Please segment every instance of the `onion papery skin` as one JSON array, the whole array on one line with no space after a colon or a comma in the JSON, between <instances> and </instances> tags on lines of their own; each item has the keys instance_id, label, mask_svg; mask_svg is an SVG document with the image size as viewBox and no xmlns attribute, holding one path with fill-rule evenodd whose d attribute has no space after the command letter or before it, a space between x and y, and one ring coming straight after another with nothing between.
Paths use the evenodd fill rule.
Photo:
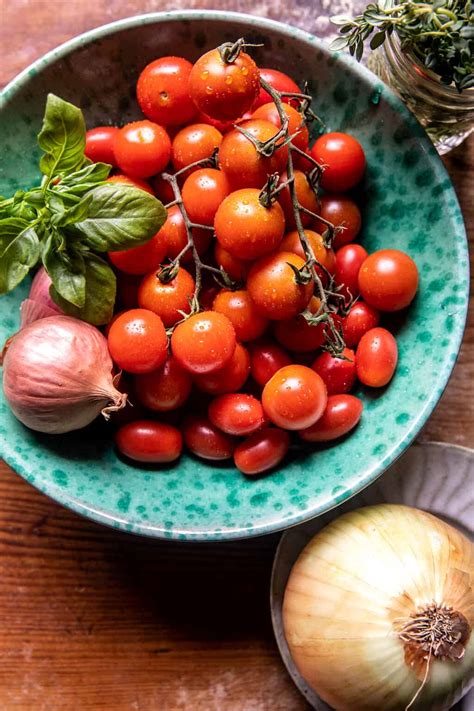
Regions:
<instances>
[{"instance_id":1,"label":"onion papery skin","mask_svg":"<svg viewBox=\"0 0 474 711\"><path fill-rule=\"evenodd\" d=\"M51 298L49 291L52 282L44 267L41 267L34 276L29 293L28 298L22 302L20 309L21 317L21 329L36 320L58 314L63 314L62 310Z\"/></svg>"},{"instance_id":2,"label":"onion papery skin","mask_svg":"<svg viewBox=\"0 0 474 711\"><path fill-rule=\"evenodd\" d=\"M399 637L400 625L410 620L410 616L432 603L444 604L463 614L472 630L474 626L474 546L463 534L431 514L401 505L379 504L345 514L322 529L302 551L289 576L283 603L283 622L289 650L301 675L324 701L338 711L404 711L420 688L424 677L405 664L405 644ZM420 711L444 711L457 701L472 685L474 678L474 634L470 634L463 659L457 662L432 658L426 684L409 709Z\"/></svg>"},{"instance_id":3,"label":"onion papery skin","mask_svg":"<svg viewBox=\"0 0 474 711\"><path fill-rule=\"evenodd\" d=\"M125 406L127 396L115 389L112 371L113 364L107 348L107 341L99 330L87 323L67 316L53 316L38 320L22 329L13 337L5 356L3 366L3 387L7 401L16 417L26 426L37 431L52 434L58 434L82 428L94 420L100 412L107 418L111 412Z\"/></svg>"}]
</instances>

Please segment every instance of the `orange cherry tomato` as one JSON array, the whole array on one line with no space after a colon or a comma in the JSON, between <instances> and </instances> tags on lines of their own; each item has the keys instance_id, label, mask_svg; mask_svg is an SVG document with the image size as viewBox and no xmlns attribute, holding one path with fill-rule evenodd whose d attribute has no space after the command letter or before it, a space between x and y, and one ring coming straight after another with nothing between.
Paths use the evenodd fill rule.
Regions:
<instances>
[{"instance_id":1,"label":"orange cherry tomato","mask_svg":"<svg viewBox=\"0 0 474 711\"><path fill-rule=\"evenodd\" d=\"M146 178L162 171L168 163L171 155L171 141L166 131L162 126L147 120L128 123L116 133L114 140L114 152L117 164L122 171L134 178Z\"/></svg>"},{"instance_id":2,"label":"orange cherry tomato","mask_svg":"<svg viewBox=\"0 0 474 711\"><path fill-rule=\"evenodd\" d=\"M383 387L392 379L397 365L398 357L398 350L396 341L393 335L385 329L380 327L376 327L366 332L362 337L358 345L356 353L356 364L357 376L362 384L372 387Z\"/></svg>"},{"instance_id":3,"label":"orange cherry tomato","mask_svg":"<svg viewBox=\"0 0 474 711\"><path fill-rule=\"evenodd\" d=\"M217 265L224 270L231 279L237 282L243 281L246 279L251 267L251 262L239 259L230 254L218 241L216 241L214 254Z\"/></svg>"},{"instance_id":4,"label":"orange cherry tomato","mask_svg":"<svg viewBox=\"0 0 474 711\"><path fill-rule=\"evenodd\" d=\"M195 223L208 226L213 225L214 220L217 210L223 201L230 193L230 188L229 183L224 173L219 170L211 168L202 168L191 173L185 180L182 190L182 197L184 206L190 220Z\"/></svg>"},{"instance_id":5,"label":"orange cherry tomato","mask_svg":"<svg viewBox=\"0 0 474 711\"><path fill-rule=\"evenodd\" d=\"M168 340L162 320L154 312L140 308L130 310L123 313L112 323L108 335L108 346L112 358L119 367L133 374L152 372L163 364L167 356Z\"/></svg>"},{"instance_id":6,"label":"orange cherry tomato","mask_svg":"<svg viewBox=\"0 0 474 711\"><path fill-rule=\"evenodd\" d=\"M203 311L192 316L176 326L171 338L171 345L172 351L181 365L188 371L195 374L208 373L214 372L225 366L232 358L236 345L235 331L230 321L225 315L212 311Z\"/></svg>"},{"instance_id":7,"label":"orange cherry tomato","mask_svg":"<svg viewBox=\"0 0 474 711\"><path fill-rule=\"evenodd\" d=\"M418 269L412 258L404 252L393 249L384 249L373 253L366 258L360 269L358 277L359 288L362 296L367 303L380 310L392 312L400 310L408 306L414 298L418 287Z\"/></svg>"},{"instance_id":8,"label":"orange cherry tomato","mask_svg":"<svg viewBox=\"0 0 474 711\"><path fill-rule=\"evenodd\" d=\"M324 268L332 275L335 271L336 265L336 259L335 254L332 248L324 246L323 236L311 230L306 229L304 231L315 258L323 268L317 266L316 269L324 284L328 281ZM280 246L280 250L293 252L306 260L304 250L298 233L296 230L286 234L281 242Z\"/></svg>"},{"instance_id":9,"label":"orange cherry tomato","mask_svg":"<svg viewBox=\"0 0 474 711\"><path fill-rule=\"evenodd\" d=\"M169 356L162 366L158 369L149 373L135 376L135 392L139 400L143 405L151 410L159 412L166 412L174 410L182 406L188 398L192 387L192 378L179 364L173 356Z\"/></svg>"},{"instance_id":10,"label":"orange cherry tomato","mask_svg":"<svg viewBox=\"0 0 474 711\"><path fill-rule=\"evenodd\" d=\"M304 152L308 149L309 141L309 131L300 112L295 108L287 103L284 103L283 109L289 119L288 126L289 135L292 136L292 143ZM255 110L252 116L255 119L266 120L273 124L280 130L281 125L281 121L275 102L271 101L261 106Z\"/></svg>"},{"instance_id":11,"label":"orange cherry tomato","mask_svg":"<svg viewBox=\"0 0 474 711\"><path fill-rule=\"evenodd\" d=\"M320 376L311 369L302 365L290 365L282 368L274 374L264 387L262 394L262 403L266 416L276 425L288 430L298 430L311 426L320 418L324 411L327 401L327 394L326 387Z\"/></svg>"},{"instance_id":12,"label":"orange cherry tomato","mask_svg":"<svg viewBox=\"0 0 474 711\"><path fill-rule=\"evenodd\" d=\"M145 191L154 196L154 192L150 185L144 180L137 178L132 178L126 175L119 174L108 177L106 182L125 184L123 185L130 185L137 188Z\"/></svg>"},{"instance_id":13,"label":"orange cherry tomato","mask_svg":"<svg viewBox=\"0 0 474 711\"><path fill-rule=\"evenodd\" d=\"M251 341L261 336L267 328L268 320L260 315L246 290L231 291L229 290L222 290L216 297L213 304L213 310L225 314L233 324L235 331L237 340L242 341Z\"/></svg>"},{"instance_id":14,"label":"orange cherry tomato","mask_svg":"<svg viewBox=\"0 0 474 711\"><path fill-rule=\"evenodd\" d=\"M138 302L141 308L149 309L159 316L167 328L183 318L182 312L189 313L190 309L190 301L194 295L195 287L194 279L184 268L180 267L175 277L167 282L162 282L155 270L146 275L142 281L138 293Z\"/></svg>"},{"instance_id":15,"label":"orange cherry tomato","mask_svg":"<svg viewBox=\"0 0 474 711\"><path fill-rule=\"evenodd\" d=\"M230 361L220 369L212 373L195 375L194 382L201 391L211 394L218 395L238 391L245 384L250 372L250 357L246 349L238 342Z\"/></svg>"},{"instance_id":16,"label":"orange cherry tomato","mask_svg":"<svg viewBox=\"0 0 474 711\"><path fill-rule=\"evenodd\" d=\"M174 461L182 454L182 437L180 432L174 427L168 424L149 420L138 420L125 425L118 430L115 436L116 446L123 455L135 461L146 463L162 464Z\"/></svg>"},{"instance_id":17,"label":"orange cherry tomato","mask_svg":"<svg viewBox=\"0 0 474 711\"><path fill-rule=\"evenodd\" d=\"M291 252L279 251L265 256L255 262L250 271L247 281L247 288L251 298L260 314L269 319L278 320L291 318L303 310L309 302L313 292L314 284L311 280L306 283L298 283L292 265L298 270L302 270L305 265L304 259Z\"/></svg>"},{"instance_id":18,"label":"orange cherry tomato","mask_svg":"<svg viewBox=\"0 0 474 711\"><path fill-rule=\"evenodd\" d=\"M222 395L214 399L209 406L208 415L212 423L222 431L232 435L245 435L253 433L262 427L265 422L265 417L262 405L256 398L251 395L242 393L232 393Z\"/></svg>"},{"instance_id":19,"label":"orange cherry tomato","mask_svg":"<svg viewBox=\"0 0 474 711\"><path fill-rule=\"evenodd\" d=\"M294 169L294 182L297 199L301 206L309 210L314 213L319 213L318 199L315 192L310 185L307 176L300 170ZM284 211L287 229L295 229L295 222L294 211L289 188L287 186L279 193L278 200ZM308 226L313 221L313 217L300 210L300 215L303 226ZM280 183L287 181L287 175L285 171L281 177Z\"/></svg>"},{"instance_id":20,"label":"orange cherry tomato","mask_svg":"<svg viewBox=\"0 0 474 711\"><path fill-rule=\"evenodd\" d=\"M173 126L188 123L196 115L196 108L189 94L189 79L193 64L181 57L166 56L151 62L142 70L137 83L137 98L141 109L147 118L159 124Z\"/></svg>"},{"instance_id":21,"label":"orange cherry tomato","mask_svg":"<svg viewBox=\"0 0 474 711\"><path fill-rule=\"evenodd\" d=\"M133 275L142 275L152 270L157 269L164 259L167 252L167 245L163 235L160 230L147 242L140 246L125 250L110 252L108 254L110 261L121 271Z\"/></svg>"},{"instance_id":22,"label":"orange cherry tomato","mask_svg":"<svg viewBox=\"0 0 474 711\"><path fill-rule=\"evenodd\" d=\"M300 431L299 435L304 441L311 442L322 442L331 441L345 435L357 425L360 419L363 408L363 404L361 400L354 396L346 394L329 395L326 408L320 419L314 424L308 428Z\"/></svg>"},{"instance_id":23,"label":"orange cherry tomato","mask_svg":"<svg viewBox=\"0 0 474 711\"><path fill-rule=\"evenodd\" d=\"M178 171L194 163L211 157L215 150L220 146L223 137L221 132L215 127L205 123L196 123L183 128L177 133L172 142L172 148L171 159L174 169Z\"/></svg>"},{"instance_id":24,"label":"orange cherry tomato","mask_svg":"<svg viewBox=\"0 0 474 711\"><path fill-rule=\"evenodd\" d=\"M288 452L290 441L289 434L284 430L276 428L266 428L251 435L236 447L234 454L234 461L237 468L243 473L247 475L256 475L272 469L280 463Z\"/></svg>"}]
</instances>

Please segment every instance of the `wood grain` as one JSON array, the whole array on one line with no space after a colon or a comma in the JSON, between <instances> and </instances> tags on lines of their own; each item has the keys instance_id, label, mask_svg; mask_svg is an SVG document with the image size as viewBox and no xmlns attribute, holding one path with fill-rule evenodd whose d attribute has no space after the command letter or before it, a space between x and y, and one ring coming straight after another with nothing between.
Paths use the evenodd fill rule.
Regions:
<instances>
[{"instance_id":1,"label":"wood grain","mask_svg":"<svg viewBox=\"0 0 474 711\"><path fill-rule=\"evenodd\" d=\"M302 711L308 708L285 673L273 640L268 603L271 564L278 536L234 544L176 546L119 534L82 519L54 503L21 480L5 464L0 464L0 708L4 711L141 711ZM65 2L61 0L2 0L0 40L3 58L0 68L0 85L4 85L19 71L53 47L82 31L122 17L156 10L217 6L212 0L161 2L153 0L104 0ZM421 437L468 445L474 443L474 319L472 309L458 365L439 405ZM305 0L289 4L278 0L219 2L219 8L251 12L291 22L319 34L330 32L327 14L338 12L337 2ZM474 164L474 140L469 140L444 160L455 185L473 241L474 197L468 190Z\"/></svg>"}]
</instances>

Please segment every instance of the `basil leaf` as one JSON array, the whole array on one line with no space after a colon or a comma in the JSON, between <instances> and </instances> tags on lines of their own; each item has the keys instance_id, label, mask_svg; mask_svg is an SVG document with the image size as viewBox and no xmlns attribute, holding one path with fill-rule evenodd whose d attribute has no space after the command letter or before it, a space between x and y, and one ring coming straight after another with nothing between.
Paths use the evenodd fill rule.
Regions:
<instances>
[{"instance_id":1,"label":"basil leaf","mask_svg":"<svg viewBox=\"0 0 474 711\"><path fill-rule=\"evenodd\" d=\"M133 187L114 183L107 183L92 190L86 198L91 198L88 215L86 219L75 224L73 228L84 236L84 242L92 249L99 252L123 250L143 244L149 240L162 226L166 218L166 211L161 202L146 192Z\"/></svg>"},{"instance_id":2,"label":"basil leaf","mask_svg":"<svg viewBox=\"0 0 474 711\"><path fill-rule=\"evenodd\" d=\"M52 281L56 291L65 301L69 302L79 308L83 308L86 298L86 292L85 265L83 256L79 252L71 250L66 251L61 243L62 239L61 235L50 233L44 246L42 258L43 264Z\"/></svg>"},{"instance_id":3,"label":"basil leaf","mask_svg":"<svg viewBox=\"0 0 474 711\"><path fill-rule=\"evenodd\" d=\"M50 178L60 173L66 173L78 170L84 164L85 135L86 131L84 119L82 112L79 108L61 99L53 94L49 94L47 99L46 108L41 131L38 136L38 144L45 154L40 160L40 168L43 174Z\"/></svg>"},{"instance_id":4,"label":"basil leaf","mask_svg":"<svg viewBox=\"0 0 474 711\"><path fill-rule=\"evenodd\" d=\"M19 284L38 260L40 255L40 245L38 237L34 229L25 225L25 221L18 218L11 218L1 221L0 232L0 293L9 292Z\"/></svg>"},{"instance_id":5,"label":"basil leaf","mask_svg":"<svg viewBox=\"0 0 474 711\"><path fill-rule=\"evenodd\" d=\"M77 308L61 297L53 286L50 287L50 294L53 299L62 309L67 314L86 321L97 326L108 323L112 317L116 294L116 278L110 266L101 258L93 254L84 255L86 290L85 302L83 308Z\"/></svg>"},{"instance_id":6,"label":"basil leaf","mask_svg":"<svg viewBox=\"0 0 474 711\"><path fill-rule=\"evenodd\" d=\"M71 204L65 204L62 194L53 194L48 203L52 213L51 220L51 224L55 227L64 227L86 219L88 215L91 198L87 194L81 201Z\"/></svg>"},{"instance_id":7,"label":"basil leaf","mask_svg":"<svg viewBox=\"0 0 474 711\"><path fill-rule=\"evenodd\" d=\"M95 187L100 183L105 181L108 177L111 169L110 165L103 163L90 163L79 170L63 177L54 190L60 193L66 192L79 197Z\"/></svg>"}]
</instances>

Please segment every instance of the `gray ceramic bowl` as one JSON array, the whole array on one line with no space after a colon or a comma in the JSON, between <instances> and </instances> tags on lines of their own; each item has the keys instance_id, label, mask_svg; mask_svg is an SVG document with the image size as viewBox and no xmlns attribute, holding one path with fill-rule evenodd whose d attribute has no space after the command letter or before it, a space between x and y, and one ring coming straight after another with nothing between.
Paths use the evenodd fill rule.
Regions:
<instances>
[{"instance_id":1,"label":"gray ceramic bowl","mask_svg":"<svg viewBox=\"0 0 474 711\"><path fill-rule=\"evenodd\" d=\"M385 392L358 390L366 408L360 425L352 435L336 446L302 454L294 453L277 473L257 480L244 478L230 465L210 465L185 455L176 466L156 472L131 466L117 458L108 436L86 433L53 438L37 435L21 426L1 402L0 449L7 462L34 485L68 507L94 519L128 531L182 540L210 540L248 537L280 529L316 516L340 503L376 479L412 441L433 410L445 386L456 359L463 332L466 311L468 267L465 232L456 196L440 159L417 122L400 101L369 72L345 56L334 55L320 40L291 27L260 18L225 12L183 12L138 16L91 31L46 55L16 78L3 93L0 134L4 145L0 159L0 193L7 194L38 181L36 135L39 129L48 91L82 106L89 126L106 123L122 124L140 115L135 100L135 83L140 70L151 60L166 54L181 54L193 60L205 50L242 35L249 41L264 44L253 52L260 66L273 66L291 74L300 83L307 79L315 98L314 107L330 128L353 132L363 145L368 159L367 175L358 192L364 215L363 242L369 250L393 245L409 252L417 262L421 277L419 294L408 313L397 317L395 325L401 355L396 376ZM18 325L18 307L28 285L1 300L0 340L10 335Z\"/></svg>"}]
</instances>

